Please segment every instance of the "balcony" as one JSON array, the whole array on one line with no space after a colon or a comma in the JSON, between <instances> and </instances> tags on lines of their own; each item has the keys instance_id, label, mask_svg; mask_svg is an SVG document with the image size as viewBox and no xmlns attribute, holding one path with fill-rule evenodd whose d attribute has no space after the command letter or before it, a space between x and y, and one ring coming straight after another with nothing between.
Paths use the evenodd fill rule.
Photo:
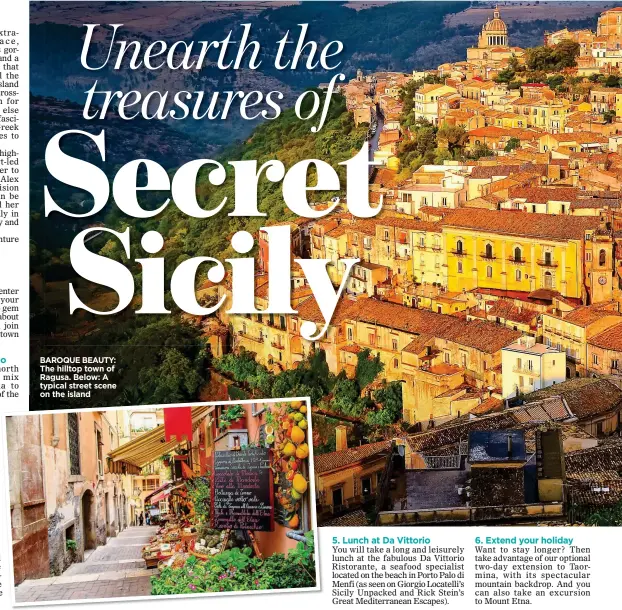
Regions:
<instances>
[{"instance_id":1,"label":"balcony","mask_svg":"<svg viewBox=\"0 0 622 610\"><path fill-rule=\"evenodd\" d=\"M526 265L528 261L525 259L521 258L509 257L508 259L511 264L520 265Z\"/></svg>"},{"instance_id":2,"label":"balcony","mask_svg":"<svg viewBox=\"0 0 622 610\"><path fill-rule=\"evenodd\" d=\"M370 243L364 243L363 248L366 250L371 250L372 248L372 244Z\"/></svg>"},{"instance_id":3,"label":"balcony","mask_svg":"<svg viewBox=\"0 0 622 610\"><path fill-rule=\"evenodd\" d=\"M465 250L459 250L455 249L450 252L455 256L462 257L466 257L467 255L467 251Z\"/></svg>"},{"instance_id":4,"label":"balcony","mask_svg":"<svg viewBox=\"0 0 622 610\"><path fill-rule=\"evenodd\" d=\"M534 369L530 369L526 367L522 366L517 366L517 365L512 368L513 372L521 375L538 377L540 374L540 372Z\"/></svg>"},{"instance_id":5,"label":"balcony","mask_svg":"<svg viewBox=\"0 0 622 610\"><path fill-rule=\"evenodd\" d=\"M539 259L537 262L538 265L543 267L552 268L556 268L558 267L558 263L556 261L544 259Z\"/></svg>"},{"instance_id":6,"label":"balcony","mask_svg":"<svg viewBox=\"0 0 622 610\"><path fill-rule=\"evenodd\" d=\"M492 261L497 259L496 258L494 255L489 255L485 253L481 253L480 255L480 259Z\"/></svg>"},{"instance_id":7,"label":"balcony","mask_svg":"<svg viewBox=\"0 0 622 610\"><path fill-rule=\"evenodd\" d=\"M271 342L271 346L276 349L280 350L284 350L284 346L280 340L274 340Z\"/></svg>"},{"instance_id":8,"label":"balcony","mask_svg":"<svg viewBox=\"0 0 622 610\"><path fill-rule=\"evenodd\" d=\"M425 244L418 243L415 247L419 250L425 251L427 248Z\"/></svg>"},{"instance_id":9,"label":"balcony","mask_svg":"<svg viewBox=\"0 0 622 610\"><path fill-rule=\"evenodd\" d=\"M261 343L264 341L263 336L257 336L253 335L248 332L244 332L243 330L239 330L238 333L239 336L254 342Z\"/></svg>"},{"instance_id":10,"label":"balcony","mask_svg":"<svg viewBox=\"0 0 622 610\"><path fill-rule=\"evenodd\" d=\"M439 245L433 245L432 248L433 251L436 252L440 252L441 250L441 246Z\"/></svg>"},{"instance_id":11,"label":"balcony","mask_svg":"<svg viewBox=\"0 0 622 610\"><path fill-rule=\"evenodd\" d=\"M406 261L410 260L411 256L407 253L401 253L397 252L394 257L397 260L401 260Z\"/></svg>"}]
</instances>

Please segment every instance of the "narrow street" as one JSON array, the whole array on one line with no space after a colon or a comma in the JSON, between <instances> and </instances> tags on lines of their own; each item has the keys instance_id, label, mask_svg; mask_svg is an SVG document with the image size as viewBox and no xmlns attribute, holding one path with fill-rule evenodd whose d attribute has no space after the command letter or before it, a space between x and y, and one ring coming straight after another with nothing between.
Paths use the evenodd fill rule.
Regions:
<instances>
[{"instance_id":1,"label":"narrow street","mask_svg":"<svg viewBox=\"0 0 622 610\"><path fill-rule=\"evenodd\" d=\"M114 597L130 597L151 595L150 576L158 571L145 569L145 563L141 556L142 548L156 532L158 528L154 526L129 527L114 538L110 538L106 544L90 552L85 561L71 565L61 576L25 581L16 588L16 603L28 602L86 599L100 599Z\"/></svg>"}]
</instances>

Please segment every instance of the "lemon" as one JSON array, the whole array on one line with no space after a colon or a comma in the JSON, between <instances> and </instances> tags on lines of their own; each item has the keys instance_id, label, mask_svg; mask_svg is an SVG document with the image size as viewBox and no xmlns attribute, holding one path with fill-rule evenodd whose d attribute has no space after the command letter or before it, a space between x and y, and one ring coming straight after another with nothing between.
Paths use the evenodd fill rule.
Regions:
<instances>
[{"instance_id":1,"label":"lemon","mask_svg":"<svg viewBox=\"0 0 622 610\"><path fill-rule=\"evenodd\" d=\"M295 445L291 442L287 442L283 449L283 454L288 457L293 456L295 453L296 449Z\"/></svg>"}]
</instances>

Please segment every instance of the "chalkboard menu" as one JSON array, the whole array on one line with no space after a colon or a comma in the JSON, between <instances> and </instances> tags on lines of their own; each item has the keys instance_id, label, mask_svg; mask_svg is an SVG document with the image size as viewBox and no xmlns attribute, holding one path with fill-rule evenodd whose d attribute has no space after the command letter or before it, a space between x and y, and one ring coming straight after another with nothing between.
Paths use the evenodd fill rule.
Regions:
<instances>
[{"instance_id":1,"label":"chalkboard menu","mask_svg":"<svg viewBox=\"0 0 622 610\"><path fill-rule=\"evenodd\" d=\"M273 531L274 527L273 489L272 474L270 467L270 450L263 447L252 447L237 451L216 451L214 457L214 465L212 477L212 517L213 527L217 529L239 529L259 531Z\"/></svg>"}]
</instances>

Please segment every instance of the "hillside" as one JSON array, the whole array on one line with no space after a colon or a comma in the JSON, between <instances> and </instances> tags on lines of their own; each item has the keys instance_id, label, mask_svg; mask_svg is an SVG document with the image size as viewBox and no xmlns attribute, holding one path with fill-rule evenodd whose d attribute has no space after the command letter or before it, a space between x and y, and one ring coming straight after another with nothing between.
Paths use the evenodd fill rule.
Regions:
<instances>
[{"instance_id":1,"label":"hillside","mask_svg":"<svg viewBox=\"0 0 622 610\"><path fill-rule=\"evenodd\" d=\"M484 18L479 7L471 8L463 2L421 2L365 3L364 10L357 10L345 2L306 2L301 4L275 3L266 9L262 3L241 3L233 9L210 3L210 9L200 9L193 3L168 3L166 16L157 2L153 6L128 3L102 7L99 14L83 3L70 6L71 10L52 11L43 4L34 11L31 28L31 89L33 93L84 103L84 93L96 79L107 89L172 90L186 89L210 92L235 89L281 90L284 94L283 107L291 106L296 93L327 79L327 74L320 72L275 70L272 60L276 52L276 43L286 30L296 34L300 23L309 23L309 39L316 39L323 43L337 39L344 43L343 62L340 70L350 78L359 67L369 71L427 69L436 67L439 63L464 59L465 47L475 43ZM155 39L196 41L222 39L231 30L238 36L242 22L250 22L255 38L261 41L265 59L260 71L241 70L234 76L209 65L198 73L136 70L88 72L79 63L84 29L81 23L99 23L123 23L126 36L147 43ZM509 25L512 44L525 47L541 44L544 31L564 27L594 27L599 9L593 2L579 11L570 4L557 3L554 18L549 18L539 7L534 21L534 6L523 6L521 11L508 7L514 16ZM258 123L232 116L224 130L218 122L202 121L181 121L171 126L197 136L215 146L225 146L250 134ZM106 56L109 33L97 40L93 56L100 59Z\"/></svg>"}]
</instances>

